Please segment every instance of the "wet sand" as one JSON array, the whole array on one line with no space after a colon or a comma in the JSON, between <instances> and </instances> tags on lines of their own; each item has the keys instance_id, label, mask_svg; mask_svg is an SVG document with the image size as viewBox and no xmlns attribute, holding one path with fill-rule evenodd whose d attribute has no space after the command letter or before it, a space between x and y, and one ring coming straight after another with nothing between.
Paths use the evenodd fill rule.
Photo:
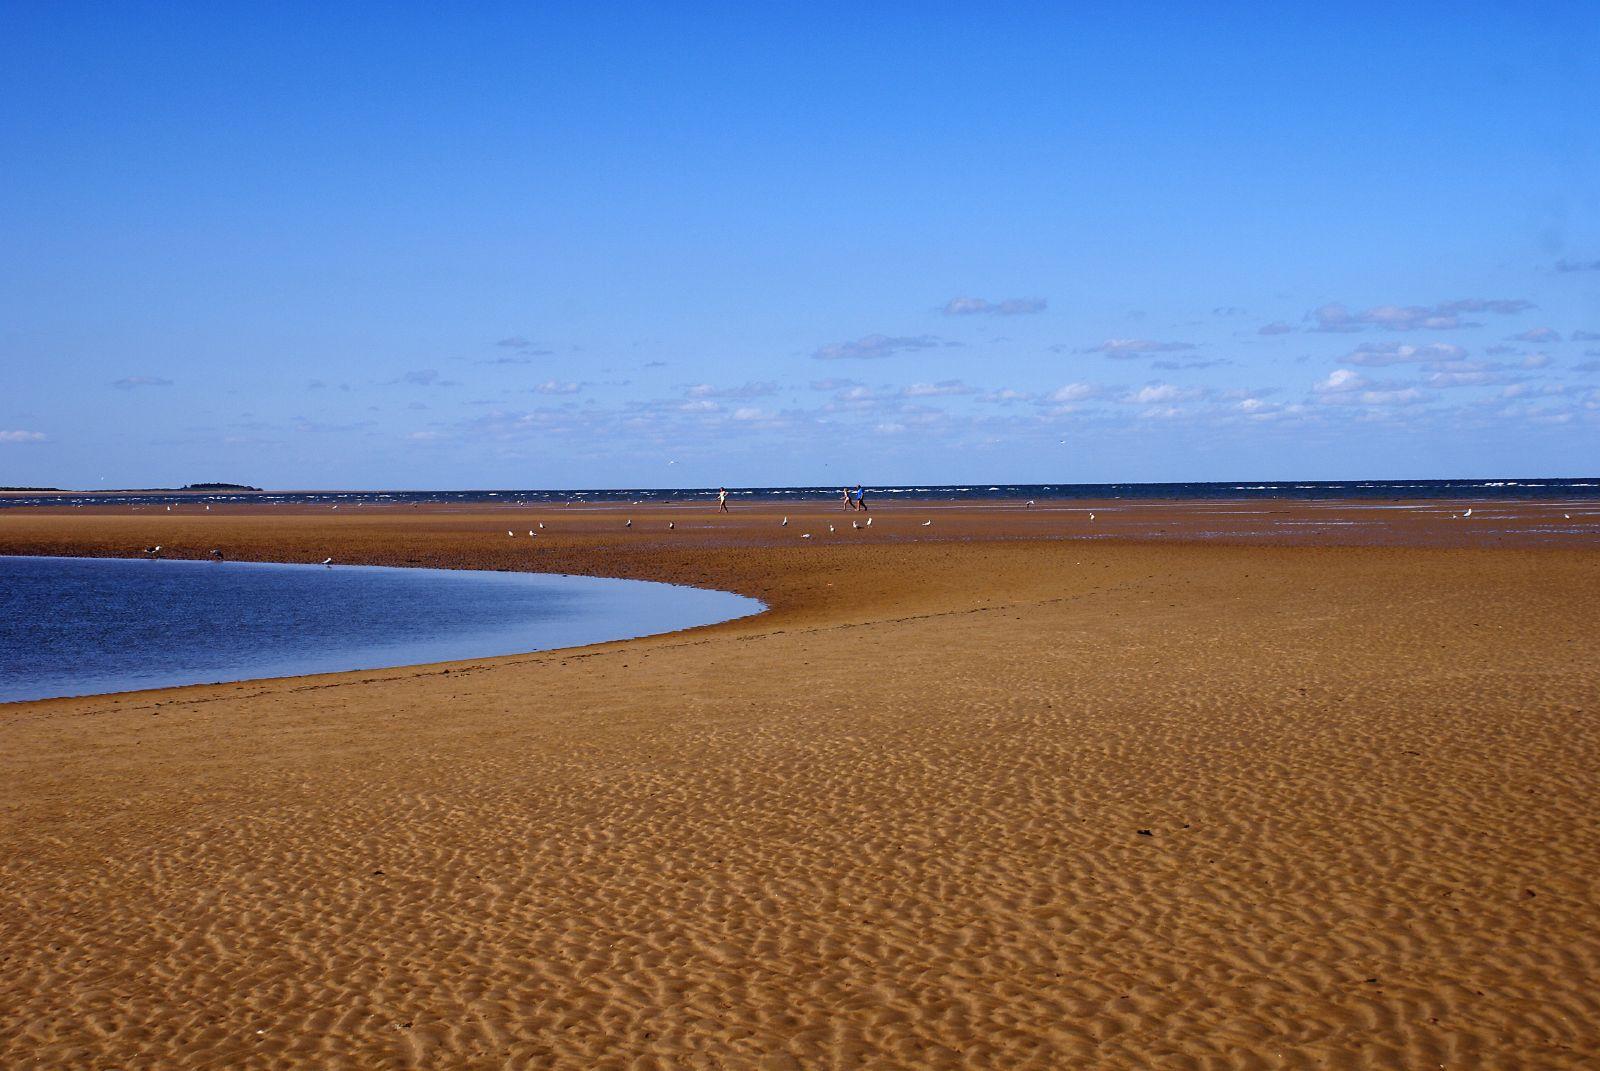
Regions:
<instances>
[{"instance_id":1,"label":"wet sand","mask_svg":"<svg viewBox=\"0 0 1600 1071\"><path fill-rule=\"evenodd\" d=\"M1221 505L1039 503L1039 508L895 504L858 532L841 510L745 508L724 518L700 508L290 509L0 511L0 553L131 554L159 542L174 556L358 562L589 572L723 587L767 600L769 614L686 633L582 649L438 666L1 706L0 1067L284 1067L858 1068L1593 1067L1600 1049L1600 656L1600 509L1570 504L1410 504L1247 503L1220 518Z\"/></svg>"}]
</instances>

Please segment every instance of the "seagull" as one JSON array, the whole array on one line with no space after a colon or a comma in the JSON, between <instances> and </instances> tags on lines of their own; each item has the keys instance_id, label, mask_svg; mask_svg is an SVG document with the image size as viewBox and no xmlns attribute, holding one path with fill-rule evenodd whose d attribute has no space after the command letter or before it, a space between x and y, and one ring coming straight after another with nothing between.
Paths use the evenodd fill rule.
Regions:
<instances>
[{"instance_id":1,"label":"seagull","mask_svg":"<svg viewBox=\"0 0 1600 1071\"><path fill-rule=\"evenodd\" d=\"M1463 515L1464 518L1470 518L1473 512L1473 508L1469 508Z\"/></svg>"},{"instance_id":2,"label":"seagull","mask_svg":"<svg viewBox=\"0 0 1600 1071\"><path fill-rule=\"evenodd\" d=\"M1095 514L1092 512L1090 512L1088 518L1089 521L1092 522L1095 520Z\"/></svg>"},{"instance_id":3,"label":"seagull","mask_svg":"<svg viewBox=\"0 0 1600 1071\"><path fill-rule=\"evenodd\" d=\"M529 530L527 535L531 538L536 538L536 532L533 530Z\"/></svg>"},{"instance_id":4,"label":"seagull","mask_svg":"<svg viewBox=\"0 0 1600 1071\"><path fill-rule=\"evenodd\" d=\"M1564 519L1566 519L1570 520L1570 514L1568 514L1564 513L1563 515Z\"/></svg>"},{"instance_id":5,"label":"seagull","mask_svg":"<svg viewBox=\"0 0 1600 1071\"><path fill-rule=\"evenodd\" d=\"M802 539L811 539L812 537L811 533L803 533L801 536Z\"/></svg>"},{"instance_id":6,"label":"seagull","mask_svg":"<svg viewBox=\"0 0 1600 1071\"><path fill-rule=\"evenodd\" d=\"M324 566L330 566L333 562L333 557L328 557L323 560L320 564Z\"/></svg>"},{"instance_id":7,"label":"seagull","mask_svg":"<svg viewBox=\"0 0 1600 1071\"><path fill-rule=\"evenodd\" d=\"M828 526L828 530L830 533L834 533L835 529L831 522Z\"/></svg>"},{"instance_id":8,"label":"seagull","mask_svg":"<svg viewBox=\"0 0 1600 1071\"><path fill-rule=\"evenodd\" d=\"M868 528L873 524L873 518L869 517L865 523Z\"/></svg>"},{"instance_id":9,"label":"seagull","mask_svg":"<svg viewBox=\"0 0 1600 1071\"><path fill-rule=\"evenodd\" d=\"M922 522L922 526L926 527L927 526L931 526L932 522L930 518L930 520L926 520Z\"/></svg>"},{"instance_id":10,"label":"seagull","mask_svg":"<svg viewBox=\"0 0 1600 1071\"><path fill-rule=\"evenodd\" d=\"M204 506L206 512L211 510L211 506L209 505Z\"/></svg>"},{"instance_id":11,"label":"seagull","mask_svg":"<svg viewBox=\"0 0 1600 1071\"><path fill-rule=\"evenodd\" d=\"M625 523L625 528L632 528L632 521L630 517Z\"/></svg>"},{"instance_id":12,"label":"seagull","mask_svg":"<svg viewBox=\"0 0 1600 1071\"><path fill-rule=\"evenodd\" d=\"M214 548L210 551L210 555L214 560L222 561L224 556L220 549Z\"/></svg>"},{"instance_id":13,"label":"seagull","mask_svg":"<svg viewBox=\"0 0 1600 1071\"><path fill-rule=\"evenodd\" d=\"M148 546L143 548L143 553L150 556L158 555L162 548L159 544L154 546Z\"/></svg>"},{"instance_id":14,"label":"seagull","mask_svg":"<svg viewBox=\"0 0 1600 1071\"><path fill-rule=\"evenodd\" d=\"M514 538L514 532L510 530L507 531L507 536L513 538Z\"/></svg>"},{"instance_id":15,"label":"seagull","mask_svg":"<svg viewBox=\"0 0 1600 1071\"><path fill-rule=\"evenodd\" d=\"M1025 504L1025 508L1032 508L1035 504L1034 500L1029 499Z\"/></svg>"},{"instance_id":16,"label":"seagull","mask_svg":"<svg viewBox=\"0 0 1600 1071\"><path fill-rule=\"evenodd\" d=\"M668 526L669 530L675 530L675 522L669 522Z\"/></svg>"},{"instance_id":17,"label":"seagull","mask_svg":"<svg viewBox=\"0 0 1600 1071\"><path fill-rule=\"evenodd\" d=\"M538 522L537 527L538 529L542 530L546 527L543 522Z\"/></svg>"},{"instance_id":18,"label":"seagull","mask_svg":"<svg viewBox=\"0 0 1600 1071\"><path fill-rule=\"evenodd\" d=\"M861 526L859 522L852 520L852 530L859 530Z\"/></svg>"},{"instance_id":19,"label":"seagull","mask_svg":"<svg viewBox=\"0 0 1600 1071\"><path fill-rule=\"evenodd\" d=\"M171 512L171 506L169 505L167 506L166 507L166 512Z\"/></svg>"},{"instance_id":20,"label":"seagull","mask_svg":"<svg viewBox=\"0 0 1600 1071\"><path fill-rule=\"evenodd\" d=\"M336 511L339 507L338 504L334 504L331 508Z\"/></svg>"},{"instance_id":21,"label":"seagull","mask_svg":"<svg viewBox=\"0 0 1600 1071\"><path fill-rule=\"evenodd\" d=\"M789 520L786 515L782 520L780 526L785 527L789 524Z\"/></svg>"}]
</instances>

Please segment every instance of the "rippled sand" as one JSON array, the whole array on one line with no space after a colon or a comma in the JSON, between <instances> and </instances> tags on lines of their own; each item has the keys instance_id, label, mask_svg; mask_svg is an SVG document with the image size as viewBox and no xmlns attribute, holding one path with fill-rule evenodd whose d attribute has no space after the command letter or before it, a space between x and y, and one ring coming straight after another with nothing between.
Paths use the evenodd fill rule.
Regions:
<instances>
[{"instance_id":1,"label":"rippled sand","mask_svg":"<svg viewBox=\"0 0 1600 1071\"><path fill-rule=\"evenodd\" d=\"M1011 509L920 509L877 510L873 530L853 533L846 513L732 514L608 511L377 511L237 511L190 515L0 513L0 551L120 553L153 541L195 558L220 544L234 557L568 569L719 585L767 599L769 615L663 638L475 663L1 707L0 1067L279 1067L864 1068L1594 1067L1600 1050L1600 627L1600 528L1561 547L1495 548L1502 537L1448 518L1408 521L1382 542L1484 544L1477 547L1234 546L1203 541L1215 519L1173 508L1154 542L1101 537L1080 518ZM505 538L538 518L549 524L539 540Z\"/></svg>"}]
</instances>

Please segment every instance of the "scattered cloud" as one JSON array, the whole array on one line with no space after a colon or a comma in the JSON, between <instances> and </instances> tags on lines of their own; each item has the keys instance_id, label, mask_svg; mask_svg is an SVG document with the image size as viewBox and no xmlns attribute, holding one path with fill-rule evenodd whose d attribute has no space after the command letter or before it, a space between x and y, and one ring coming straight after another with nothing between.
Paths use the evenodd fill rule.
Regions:
<instances>
[{"instance_id":1,"label":"scattered cloud","mask_svg":"<svg viewBox=\"0 0 1600 1071\"><path fill-rule=\"evenodd\" d=\"M1522 299L1479 299L1473 298L1445 302L1431 306L1379 305L1357 312L1340 303L1325 304L1307 313L1306 319L1312 322L1312 330L1320 332L1348 332L1364 330L1369 327L1400 331L1427 329L1441 330L1480 326L1462 319L1462 314L1491 313L1508 315L1534 308L1532 303Z\"/></svg>"},{"instance_id":2,"label":"scattered cloud","mask_svg":"<svg viewBox=\"0 0 1600 1071\"><path fill-rule=\"evenodd\" d=\"M1548 327L1534 327L1509 337L1507 341L1521 341L1535 343L1547 343L1561 341L1560 332Z\"/></svg>"},{"instance_id":3,"label":"scattered cloud","mask_svg":"<svg viewBox=\"0 0 1600 1071\"><path fill-rule=\"evenodd\" d=\"M1600 341L1600 332L1584 330L1574 330L1569 337L1571 341Z\"/></svg>"},{"instance_id":4,"label":"scattered cloud","mask_svg":"<svg viewBox=\"0 0 1600 1071\"><path fill-rule=\"evenodd\" d=\"M1248 311L1242 307L1232 306L1219 306L1213 308L1211 311L1213 315L1226 317L1243 315Z\"/></svg>"},{"instance_id":5,"label":"scattered cloud","mask_svg":"<svg viewBox=\"0 0 1600 1071\"><path fill-rule=\"evenodd\" d=\"M528 356L550 356L554 351L542 347L528 338L521 336L510 336L496 341L494 346L517 351ZM513 360L501 359L481 363L520 363Z\"/></svg>"},{"instance_id":6,"label":"scattered cloud","mask_svg":"<svg viewBox=\"0 0 1600 1071\"><path fill-rule=\"evenodd\" d=\"M129 390L144 387L164 387L174 385L172 380L160 377L147 375L136 375L115 380L112 385L119 389Z\"/></svg>"},{"instance_id":7,"label":"scattered cloud","mask_svg":"<svg viewBox=\"0 0 1600 1071\"><path fill-rule=\"evenodd\" d=\"M1459 346L1441 343L1418 345L1391 343L1367 343L1361 345L1341 359L1343 363L1374 367L1413 363L1442 363L1459 361L1465 358L1467 352Z\"/></svg>"},{"instance_id":8,"label":"scattered cloud","mask_svg":"<svg viewBox=\"0 0 1600 1071\"><path fill-rule=\"evenodd\" d=\"M811 381L809 385L813 391L835 391L852 387L863 386L858 380L836 377L830 377Z\"/></svg>"},{"instance_id":9,"label":"scattered cloud","mask_svg":"<svg viewBox=\"0 0 1600 1071\"><path fill-rule=\"evenodd\" d=\"M7 444L38 443L47 441L47 436L41 432L17 429L19 430L0 430L0 443Z\"/></svg>"},{"instance_id":10,"label":"scattered cloud","mask_svg":"<svg viewBox=\"0 0 1600 1071\"><path fill-rule=\"evenodd\" d=\"M1600 271L1600 260L1584 261L1574 261L1564 258L1556 262L1555 268L1557 272L1565 273L1595 271Z\"/></svg>"},{"instance_id":11,"label":"scattered cloud","mask_svg":"<svg viewBox=\"0 0 1600 1071\"><path fill-rule=\"evenodd\" d=\"M1119 359L1129 359L1156 353L1165 353L1191 350L1197 348L1192 343L1176 341L1158 341L1146 339L1124 338L1107 339L1095 346L1085 348L1077 351L1083 353L1101 353L1109 357Z\"/></svg>"},{"instance_id":12,"label":"scattered cloud","mask_svg":"<svg viewBox=\"0 0 1600 1071\"><path fill-rule=\"evenodd\" d=\"M901 390L901 396L908 398L917 398L976 394L976 388L969 386L958 380L946 380L935 383L914 383Z\"/></svg>"},{"instance_id":13,"label":"scattered cloud","mask_svg":"<svg viewBox=\"0 0 1600 1071\"><path fill-rule=\"evenodd\" d=\"M887 336L880 334L871 334L856 340L823 346L813 353L813 358L825 360L848 359L876 359L888 357L900 352L920 350L939 346L942 342L939 338L930 335L910 336Z\"/></svg>"},{"instance_id":14,"label":"scattered cloud","mask_svg":"<svg viewBox=\"0 0 1600 1071\"><path fill-rule=\"evenodd\" d=\"M1049 401L1057 403L1074 403L1093 399L1101 395L1103 389L1094 384L1083 382L1073 382L1065 385L1052 392L1049 396Z\"/></svg>"},{"instance_id":15,"label":"scattered cloud","mask_svg":"<svg viewBox=\"0 0 1600 1071\"><path fill-rule=\"evenodd\" d=\"M1181 387L1175 384L1164 382L1155 382L1129 393L1123 400L1130 403L1146 405L1190 401L1204 397L1208 393L1204 388L1194 387Z\"/></svg>"},{"instance_id":16,"label":"scattered cloud","mask_svg":"<svg viewBox=\"0 0 1600 1071\"><path fill-rule=\"evenodd\" d=\"M991 302L982 298L968 297L956 297L947 302L941 311L948 316L971 315L997 315L1004 316L1034 314L1045 311L1048 302L1043 298L1014 298Z\"/></svg>"},{"instance_id":17,"label":"scattered cloud","mask_svg":"<svg viewBox=\"0 0 1600 1071\"><path fill-rule=\"evenodd\" d=\"M710 384L703 383L692 386L686 392L687 396L695 398L753 399L775 395L780 392L777 384L769 381L750 381L738 386L724 387L716 387Z\"/></svg>"},{"instance_id":18,"label":"scattered cloud","mask_svg":"<svg viewBox=\"0 0 1600 1071\"><path fill-rule=\"evenodd\" d=\"M1258 327L1257 334L1265 336L1274 336L1289 333L1293 331L1293 327L1287 323L1282 321L1274 321Z\"/></svg>"},{"instance_id":19,"label":"scattered cloud","mask_svg":"<svg viewBox=\"0 0 1600 1071\"><path fill-rule=\"evenodd\" d=\"M545 395L569 395L578 393L582 389L580 384L575 382L563 382L551 379L538 384L531 388L532 392Z\"/></svg>"},{"instance_id":20,"label":"scattered cloud","mask_svg":"<svg viewBox=\"0 0 1600 1071\"><path fill-rule=\"evenodd\" d=\"M443 387L460 386L458 382L442 378L441 373L434 369L419 369L407 372L398 379L389 382L416 386L433 387Z\"/></svg>"}]
</instances>

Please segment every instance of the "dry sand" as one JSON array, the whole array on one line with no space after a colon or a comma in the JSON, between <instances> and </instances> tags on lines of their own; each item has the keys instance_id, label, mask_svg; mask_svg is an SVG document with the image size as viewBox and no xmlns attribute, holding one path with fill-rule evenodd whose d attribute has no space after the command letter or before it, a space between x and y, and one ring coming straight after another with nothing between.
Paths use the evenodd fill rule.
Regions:
<instances>
[{"instance_id":1,"label":"dry sand","mask_svg":"<svg viewBox=\"0 0 1600 1071\"><path fill-rule=\"evenodd\" d=\"M219 545L238 558L555 569L716 585L767 599L768 615L662 638L451 665L0 707L0 1068L340 1067L801 1068L1579 1068L1600 1064L1600 550L1600 530L1535 521L1470 529L1434 508L1373 529L1320 523L1370 515L1364 508L1284 506L1276 519L1319 521L1223 538L1199 507L1150 507L1136 522L1061 511L907 506L878 510L870 533L850 532L845 512L792 509L788 530L773 511L420 509L0 512L0 552L122 554L156 541L194 558ZM505 538L537 518L550 525L539 540Z\"/></svg>"}]
</instances>

